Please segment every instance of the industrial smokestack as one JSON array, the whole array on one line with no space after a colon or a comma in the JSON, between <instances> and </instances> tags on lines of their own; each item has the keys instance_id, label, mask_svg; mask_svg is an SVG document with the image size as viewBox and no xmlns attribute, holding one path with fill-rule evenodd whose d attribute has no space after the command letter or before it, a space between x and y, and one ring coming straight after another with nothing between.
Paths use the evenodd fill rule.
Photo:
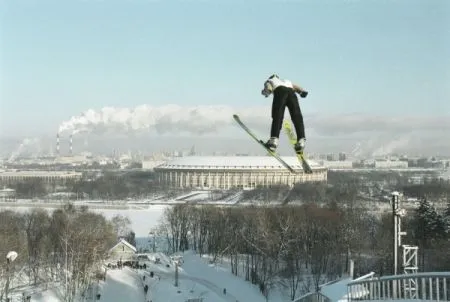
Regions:
<instances>
[{"instance_id":1,"label":"industrial smokestack","mask_svg":"<svg viewBox=\"0 0 450 302\"><path fill-rule=\"evenodd\" d=\"M60 154L60 140L59 133L57 133L56 140L56 155L59 156Z\"/></svg>"}]
</instances>

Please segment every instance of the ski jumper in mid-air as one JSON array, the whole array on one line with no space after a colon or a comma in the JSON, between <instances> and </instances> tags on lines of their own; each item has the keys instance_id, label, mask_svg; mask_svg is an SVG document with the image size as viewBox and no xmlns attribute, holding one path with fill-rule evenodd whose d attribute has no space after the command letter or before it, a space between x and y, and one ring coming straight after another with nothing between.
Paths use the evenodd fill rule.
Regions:
<instances>
[{"instance_id":1,"label":"ski jumper in mid-air","mask_svg":"<svg viewBox=\"0 0 450 302\"><path fill-rule=\"evenodd\" d=\"M306 90L288 80L281 79L276 75L274 74L265 81L263 90L261 92L266 98L271 94L273 94L272 110L271 114L272 120L270 135L269 139L265 144L266 147L272 151L275 151L278 146L280 132L282 127L285 109L287 106L297 134L297 142L294 147L296 152L299 153L304 150L306 141L303 117L300 108L298 99L295 93L298 93L301 98L305 98L308 94Z\"/></svg>"}]
</instances>

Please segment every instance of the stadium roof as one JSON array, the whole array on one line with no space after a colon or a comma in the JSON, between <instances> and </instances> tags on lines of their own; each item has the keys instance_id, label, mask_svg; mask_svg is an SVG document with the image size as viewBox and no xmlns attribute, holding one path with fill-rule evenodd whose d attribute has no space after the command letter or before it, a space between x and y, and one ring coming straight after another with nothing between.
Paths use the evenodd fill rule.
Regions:
<instances>
[{"instance_id":1,"label":"stadium roof","mask_svg":"<svg viewBox=\"0 0 450 302\"><path fill-rule=\"evenodd\" d=\"M189 156L185 157L176 158L156 167L158 169L235 169L286 169L278 160L271 156ZM296 156L280 156L283 160L295 169L303 169ZM312 169L323 169L325 168L314 161L308 160L309 163Z\"/></svg>"}]
</instances>

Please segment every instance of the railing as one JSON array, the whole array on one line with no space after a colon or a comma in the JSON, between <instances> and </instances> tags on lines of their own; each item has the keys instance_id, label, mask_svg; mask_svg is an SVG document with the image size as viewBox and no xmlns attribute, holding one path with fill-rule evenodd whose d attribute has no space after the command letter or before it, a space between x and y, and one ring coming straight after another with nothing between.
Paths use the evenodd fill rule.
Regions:
<instances>
[{"instance_id":1,"label":"railing","mask_svg":"<svg viewBox=\"0 0 450 302\"><path fill-rule=\"evenodd\" d=\"M347 288L347 293L348 301L393 300L414 300L443 301L449 301L450 297L450 272L431 272L427 273L422 273L388 276L377 278L370 280L354 280L348 283Z\"/></svg>"},{"instance_id":2,"label":"railing","mask_svg":"<svg viewBox=\"0 0 450 302\"><path fill-rule=\"evenodd\" d=\"M331 299L320 293L319 293L313 292L315 293L309 293L295 300L294 302L333 302Z\"/></svg>"},{"instance_id":3,"label":"railing","mask_svg":"<svg viewBox=\"0 0 450 302\"><path fill-rule=\"evenodd\" d=\"M346 287L348 282L352 282L356 281L363 280L373 279L375 274L376 273L372 272L365 275L358 277L357 279L351 280L351 278L345 278L328 282L319 286L319 292L311 292L304 295L294 300L294 302L326 302L345 301L346 293Z\"/></svg>"}]
</instances>

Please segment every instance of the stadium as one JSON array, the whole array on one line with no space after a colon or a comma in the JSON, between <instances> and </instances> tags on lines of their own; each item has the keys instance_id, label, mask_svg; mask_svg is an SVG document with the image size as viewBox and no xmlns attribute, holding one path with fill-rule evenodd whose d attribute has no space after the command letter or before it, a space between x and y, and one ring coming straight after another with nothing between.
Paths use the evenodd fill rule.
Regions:
<instances>
[{"instance_id":1,"label":"stadium","mask_svg":"<svg viewBox=\"0 0 450 302\"><path fill-rule=\"evenodd\" d=\"M252 189L258 187L269 187L275 185L285 185L292 186L297 183L314 182L327 182L327 169L313 161L308 161L313 171L312 175L304 173L301 165L296 157L281 157L299 173L293 174L283 166L274 158L270 156L189 156L176 158L154 168L159 183L164 186L174 188L218 189L229 189L233 188L244 189Z\"/></svg>"}]
</instances>

